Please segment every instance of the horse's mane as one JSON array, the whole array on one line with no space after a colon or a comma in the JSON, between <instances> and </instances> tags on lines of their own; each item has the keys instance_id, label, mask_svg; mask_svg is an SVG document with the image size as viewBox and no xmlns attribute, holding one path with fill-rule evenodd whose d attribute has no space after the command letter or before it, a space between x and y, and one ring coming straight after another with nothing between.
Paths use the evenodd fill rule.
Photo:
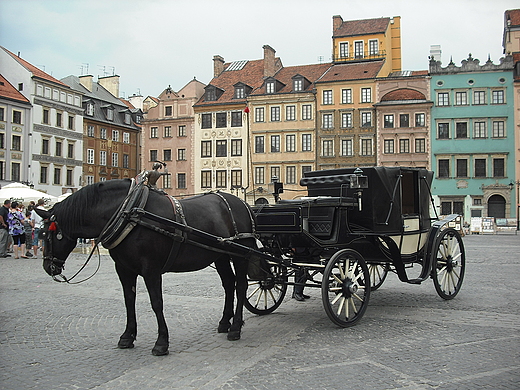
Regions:
<instances>
[{"instance_id":1,"label":"horse's mane","mask_svg":"<svg viewBox=\"0 0 520 390\"><path fill-rule=\"evenodd\" d=\"M108 181L95 183L82 188L59 203L55 204L52 210L64 231L77 231L85 222L86 216L91 212L92 206L102 201L106 200L106 191L105 187L109 188L115 185L130 180L128 179L121 180L110 180Z\"/></svg>"}]
</instances>

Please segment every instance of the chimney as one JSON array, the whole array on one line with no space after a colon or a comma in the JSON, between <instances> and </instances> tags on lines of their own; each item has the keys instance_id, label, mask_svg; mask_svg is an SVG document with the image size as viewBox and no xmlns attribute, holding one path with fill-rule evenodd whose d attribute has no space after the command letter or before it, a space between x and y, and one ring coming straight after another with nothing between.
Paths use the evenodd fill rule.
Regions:
<instances>
[{"instance_id":1,"label":"chimney","mask_svg":"<svg viewBox=\"0 0 520 390\"><path fill-rule=\"evenodd\" d=\"M120 76L116 75L111 76L99 77L98 78L98 83L112 94L114 97L119 98L119 80Z\"/></svg>"},{"instance_id":2,"label":"chimney","mask_svg":"<svg viewBox=\"0 0 520 390\"><path fill-rule=\"evenodd\" d=\"M215 55L213 58L214 66L214 78L218 77L224 71L224 67L225 61L224 63L224 58L219 55Z\"/></svg>"},{"instance_id":3,"label":"chimney","mask_svg":"<svg viewBox=\"0 0 520 390\"><path fill-rule=\"evenodd\" d=\"M275 60L275 55L276 51L270 46L269 45L265 45L263 46L264 52L264 77L272 77L276 73Z\"/></svg>"},{"instance_id":4,"label":"chimney","mask_svg":"<svg viewBox=\"0 0 520 390\"><path fill-rule=\"evenodd\" d=\"M334 36L334 32L339 28L340 28L343 22L343 20L341 16L340 15L336 15L334 16L333 17L333 34Z\"/></svg>"},{"instance_id":5,"label":"chimney","mask_svg":"<svg viewBox=\"0 0 520 390\"><path fill-rule=\"evenodd\" d=\"M81 85L85 87L88 91L92 92L93 75L83 75L78 77Z\"/></svg>"},{"instance_id":6,"label":"chimney","mask_svg":"<svg viewBox=\"0 0 520 390\"><path fill-rule=\"evenodd\" d=\"M441 59L442 50L441 49L441 45L430 45L430 59L432 59L432 57L435 61L439 61L442 62Z\"/></svg>"}]
</instances>

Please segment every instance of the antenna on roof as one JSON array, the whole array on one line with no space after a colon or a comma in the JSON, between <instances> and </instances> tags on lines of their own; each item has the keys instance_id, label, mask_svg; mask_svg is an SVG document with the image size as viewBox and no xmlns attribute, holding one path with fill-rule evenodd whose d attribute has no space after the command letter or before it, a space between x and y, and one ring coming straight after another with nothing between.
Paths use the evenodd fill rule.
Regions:
<instances>
[{"instance_id":1,"label":"antenna on roof","mask_svg":"<svg viewBox=\"0 0 520 390\"><path fill-rule=\"evenodd\" d=\"M87 63L82 63L82 65L80 65L81 73L81 75L85 75L86 73L88 76L89 68L89 64Z\"/></svg>"},{"instance_id":2,"label":"antenna on roof","mask_svg":"<svg viewBox=\"0 0 520 390\"><path fill-rule=\"evenodd\" d=\"M318 56L318 60L319 64L322 64L324 59L324 57L325 56L322 55Z\"/></svg>"},{"instance_id":3,"label":"antenna on roof","mask_svg":"<svg viewBox=\"0 0 520 390\"><path fill-rule=\"evenodd\" d=\"M37 67L45 72L45 65L36 65L36 67Z\"/></svg>"}]
</instances>

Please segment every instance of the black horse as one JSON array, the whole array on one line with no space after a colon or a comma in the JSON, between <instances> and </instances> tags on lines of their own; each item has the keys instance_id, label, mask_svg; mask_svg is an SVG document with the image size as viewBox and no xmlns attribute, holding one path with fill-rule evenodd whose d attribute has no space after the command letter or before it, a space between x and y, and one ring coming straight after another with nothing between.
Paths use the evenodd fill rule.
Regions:
<instances>
[{"instance_id":1,"label":"black horse","mask_svg":"<svg viewBox=\"0 0 520 390\"><path fill-rule=\"evenodd\" d=\"M246 293L248 260L243 256L224 251L213 251L211 247L190 244L190 233L174 234L179 231L153 220L150 227L139 223L109 252L115 263L116 270L123 288L127 317L126 328L118 343L118 348L133 348L137 333L137 326L135 306L137 276L141 275L144 279L158 323L158 337L152 352L155 356L168 354L169 338L163 311L162 272L186 272L200 270L214 262L225 292L225 301L223 315L219 323L218 332L226 333L229 340L239 340L243 321L243 306ZM76 245L78 238L99 237L118 213L123 202L127 202L132 182L128 178L97 183L83 188L56 205L48 211L38 210L38 214L46 220L45 227L46 241L43 266L50 276L60 275L65 261ZM151 188L143 210L169 220L182 219L188 226L222 238L229 238L246 247L255 247L255 242L252 233L254 229L254 221L248 205L235 196L224 193L210 193L176 201ZM236 308L233 307L235 290L237 299Z\"/></svg>"}]
</instances>

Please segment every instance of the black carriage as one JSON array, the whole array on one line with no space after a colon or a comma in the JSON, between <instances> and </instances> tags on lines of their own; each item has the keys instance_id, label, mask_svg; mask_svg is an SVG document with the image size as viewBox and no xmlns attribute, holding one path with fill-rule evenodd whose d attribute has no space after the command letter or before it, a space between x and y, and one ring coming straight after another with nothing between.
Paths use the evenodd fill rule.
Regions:
<instances>
[{"instance_id":1,"label":"black carriage","mask_svg":"<svg viewBox=\"0 0 520 390\"><path fill-rule=\"evenodd\" d=\"M430 189L433 173L425 169L394 167L364 167L306 172L300 183L308 189L308 196L297 200L279 200L276 204L255 206L256 230L263 247L262 251L272 257L268 261L270 272L251 273L245 306L251 312L262 315L273 312L282 302L290 285L302 283L307 287L320 287L325 312L335 324L345 327L355 324L363 315L369 302L370 292L380 287L389 272L395 273L402 282L418 284L432 277L437 294L444 299L452 299L460 291L465 269L465 254L462 239L461 216L453 214L439 220L434 208ZM421 270L418 276L409 277L410 269L415 266Z\"/></svg>"}]
</instances>

